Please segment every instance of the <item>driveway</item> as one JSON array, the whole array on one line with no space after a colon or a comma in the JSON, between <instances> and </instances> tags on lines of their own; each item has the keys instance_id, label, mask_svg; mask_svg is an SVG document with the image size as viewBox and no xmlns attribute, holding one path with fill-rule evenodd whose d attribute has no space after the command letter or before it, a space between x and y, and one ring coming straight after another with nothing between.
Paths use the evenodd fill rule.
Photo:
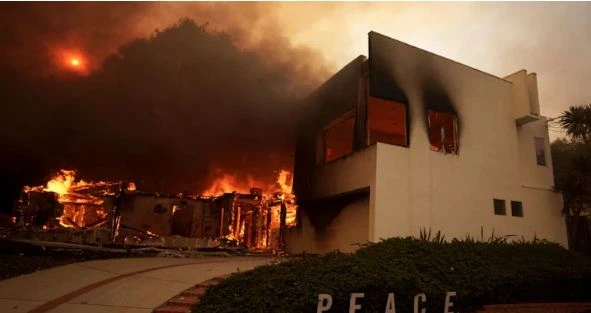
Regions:
<instances>
[{"instance_id":1,"label":"driveway","mask_svg":"<svg viewBox=\"0 0 591 313\"><path fill-rule=\"evenodd\" d=\"M59 313L97 312L106 313L149 313L155 308L186 289L206 280L219 276L239 271L246 271L273 261L271 257L203 257L199 258L139 258L90 261L62 266L0 281L0 312L13 313L21 312L40 313L44 312Z\"/></svg>"}]
</instances>

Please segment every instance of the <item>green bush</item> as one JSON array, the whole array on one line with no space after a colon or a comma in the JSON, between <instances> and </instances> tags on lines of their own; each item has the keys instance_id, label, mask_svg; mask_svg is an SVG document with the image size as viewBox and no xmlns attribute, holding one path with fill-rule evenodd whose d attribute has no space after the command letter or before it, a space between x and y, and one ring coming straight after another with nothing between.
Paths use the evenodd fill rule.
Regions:
<instances>
[{"instance_id":1,"label":"green bush","mask_svg":"<svg viewBox=\"0 0 591 313\"><path fill-rule=\"evenodd\" d=\"M466 312L487 304L497 303L587 301L591 300L591 259L546 242L518 243L459 241L448 243L412 239L393 238L366 245L353 254L333 253L317 257L309 256L272 265L262 266L251 271L233 275L220 284L209 289L193 312L206 313L229 312L316 312L319 293L332 294L333 302L330 312L348 312L350 294L356 292L365 293L365 297L357 301L363 306L360 312L384 312L388 293L395 293L396 313L412 312L414 296L419 293L427 294L427 302L421 305L429 312L443 312L446 291L456 291L458 295L454 299L454 311Z\"/></svg>"}]
</instances>

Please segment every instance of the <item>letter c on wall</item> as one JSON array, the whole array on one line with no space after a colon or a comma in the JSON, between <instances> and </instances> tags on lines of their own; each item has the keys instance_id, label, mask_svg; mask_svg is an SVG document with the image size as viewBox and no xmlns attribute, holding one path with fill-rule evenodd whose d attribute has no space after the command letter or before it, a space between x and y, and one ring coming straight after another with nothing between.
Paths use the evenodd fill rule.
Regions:
<instances>
[{"instance_id":1,"label":"letter c on wall","mask_svg":"<svg viewBox=\"0 0 591 313\"><path fill-rule=\"evenodd\" d=\"M413 312L415 313L419 313L419 298L420 298L422 303L426 302L426 295L423 293L419 293L421 294L417 294L414 298L414 308ZM423 307L420 312L421 313L425 313L426 311L425 307L424 309Z\"/></svg>"}]
</instances>

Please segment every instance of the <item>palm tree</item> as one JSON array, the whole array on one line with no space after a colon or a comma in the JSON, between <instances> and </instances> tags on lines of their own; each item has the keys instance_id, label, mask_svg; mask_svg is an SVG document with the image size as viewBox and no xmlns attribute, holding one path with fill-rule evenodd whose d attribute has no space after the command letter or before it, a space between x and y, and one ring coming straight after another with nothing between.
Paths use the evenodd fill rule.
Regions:
<instances>
[{"instance_id":1,"label":"palm tree","mask_svg":"<svg viewBox=\"0 0 591 313\"><path fill-rule=\"evenodd\" d=\"M582 213L591 208L591 104L579 106L572 106L558 117L557 122L566 132L570 140L564 139L555 141L552 145L554 172L556 188L562 192L564 204L563 213L566 216L569 245L572 249L589 254L591 250L589 246L589 238L585 238L579 234L580 227L591 227L588 220Z\"/></svg>"},{"instance_id":2,"label":"palm tree","mask_svg":"<svg viewBox=\"0 0 591 313\"><path fill-rule=\"evenodd\" d=\"M585 145L589 144L589 140L591 137L591 103L586 105L576 106L570 106L568 110L564 112L558 119L558 123L565 129L568 135L572 138L576 140L582 140Z\"/></svg>"}]
</instances>

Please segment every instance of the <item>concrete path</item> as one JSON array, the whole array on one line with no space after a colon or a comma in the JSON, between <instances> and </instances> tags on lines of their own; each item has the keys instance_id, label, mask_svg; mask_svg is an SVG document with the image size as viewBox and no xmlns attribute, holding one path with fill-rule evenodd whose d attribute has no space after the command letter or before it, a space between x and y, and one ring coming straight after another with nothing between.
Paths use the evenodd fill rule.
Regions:
<instances>
[{"instance_id":1,"label":"concrete path","mask_svg":"<svg viewBox=\"0 0 591 313\"><path fill-rule=\"evenodd\" d=\"M199 258L140 258L91 261L67 265L9 279L0 281L0 313L41 313L45 312L56 313L77 313L82 312L95 313L149 313L155 308L181 292L199 283L212 278L238 271L245 271L272 261L270 257L203 257Z\"/></svg>"}]
</instances>

